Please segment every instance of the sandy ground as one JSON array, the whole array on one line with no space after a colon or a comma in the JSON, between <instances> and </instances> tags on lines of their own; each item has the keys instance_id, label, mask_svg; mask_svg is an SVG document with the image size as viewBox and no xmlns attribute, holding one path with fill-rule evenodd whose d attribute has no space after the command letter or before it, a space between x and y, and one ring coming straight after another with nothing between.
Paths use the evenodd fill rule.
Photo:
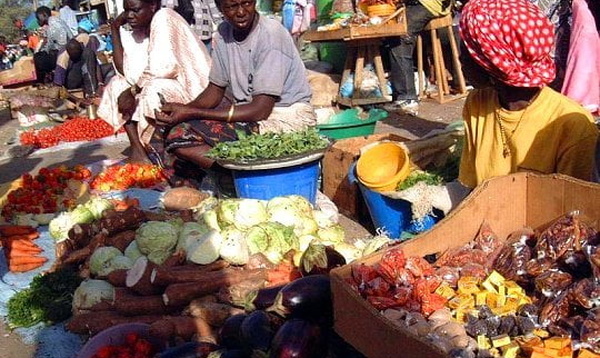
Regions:
<instances>
[{"instance_id":1,"label":"sandy ground","mask_svg":"<svg viewBox=\"0 0 600 358\"><path fill-rule=\"evenodd\" d=\"M17 146L8 144L15 136L19 127L18 122L10 118L10 114L6 111L0 111L0 183L5 183L15 179L25 172L36 172L39 168L61 164L71 165L80 164L88 164L107 159L117 159L124 158L127 152L127 143L123 141L114 141L102 144L97 143L71 147L53 151L34 152L25 156ZM460 118L464 98L441 104L432 99L426 99L421 102L419 116L415 117L401 113L391 113L387 119L378 123L376 127L376 133L385 133L392 132L400 134L407 138L417 138L424 135L434 129L439 129L444 127L449 123ZM36 345L24 345L18 336L8 330L6 326L0 325L0 358L30 358L35 357ZM353 221L343 217L341 222L349 237L361 237L368 233L365 228Z\"/></svg>"}]
</instances>

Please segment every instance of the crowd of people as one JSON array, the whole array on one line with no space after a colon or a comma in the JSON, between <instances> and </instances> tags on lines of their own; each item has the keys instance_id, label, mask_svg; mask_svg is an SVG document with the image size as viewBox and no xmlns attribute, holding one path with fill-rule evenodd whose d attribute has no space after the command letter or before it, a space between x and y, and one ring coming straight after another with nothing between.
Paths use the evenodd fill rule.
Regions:
<instances>
[{"instance_id":1,"label":"crowd of people","mask_svg":"<svg viewBox=\"0 0 600 358\"><path fill-rule=\"evenodd\" d=\"M98 114L118 130L124 128L131 144L130 161L155 162L174 168L190 165L208 172L224 172L206 154L217 142L237 140L239 132L250 133L299 130L316 124L316 113L310 104L311 90L297 46L289 32L280 22L259 14L256 9L256 0L215 0L214 6L220 13L216 16L210 2L203 3L194 28L179 12L164 6L160 0L125 0L123 12L110 23L112 38L114 75L108 77L94 57L99 45L90 32L89 24L79 23L76 32L45 6L36 11L37 20L45 29L38 51L34 55L38 78L44 79L47 73L53 72L55 85L82 86L101 98ZM528 0L469 0L462 10L459 24L462 69L473 89L467 97L463 112L466 133L460 168L459 182L470 189L489 178L521 171L531 171L544 174L561 173L585 180L594 180L596 176L595 159L598 131L591 113L580 104L550 87L556 76L556 66L552 54L555 40L554 27L539 7ZM414 84L412 59L416 34L433 18L447 14L450 6L443 0L418 0L407 3L408 35L390 40L390 75L396 101L401 110L414 105L418 99Z\"/></svg>"}]
</instances>

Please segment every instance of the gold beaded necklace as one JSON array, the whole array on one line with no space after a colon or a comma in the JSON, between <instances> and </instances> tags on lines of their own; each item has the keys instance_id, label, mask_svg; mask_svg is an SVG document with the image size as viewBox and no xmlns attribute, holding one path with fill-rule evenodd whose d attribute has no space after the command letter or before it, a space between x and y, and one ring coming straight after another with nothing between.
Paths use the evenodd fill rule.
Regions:
<instances>
[{"instance_id":1,"label":"gold beaded necklace","mask_svg":"<svg viewBox=\"0 0 600 358\"><path fill-rule=\"evenodd\" d=\"M509 141L519 128L522 121L527 111L532 103L537 97L541 91L538 91L526 104L524 109L520 116L514 129L511 131L510 136L507 136L505 128L502 121L505 120L500 113L501 107L494 111L494 117L499 126L502 145L503 147L503 157L506 158L511 155L511 150L509 145Z\"/></svg>"}]
</instances>

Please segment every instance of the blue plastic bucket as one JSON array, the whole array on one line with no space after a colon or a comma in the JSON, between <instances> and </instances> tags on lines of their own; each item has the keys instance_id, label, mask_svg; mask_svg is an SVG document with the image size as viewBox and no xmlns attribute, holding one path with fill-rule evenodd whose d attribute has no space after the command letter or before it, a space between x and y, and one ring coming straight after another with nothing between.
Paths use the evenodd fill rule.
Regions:
<instances>
[{"instance_id":1,"label":"blue plastic bucket","mask_svg":"<svg viewBox=\"0 0 600 358\"><path fill-rule=\"evenodd\" d=\"M372 221L375 228L380 228L386 232L390 238L399 239L403 232L414 234L420 233L429 229L443 217L442 213L436 211L435 215L428 215L419 221L413 221L412 216L411 203L401 199L393 199L371 190L360 183L356 177L355 170L356 162L350 168L348 175L349 181L358 185L370 215Z\"/></svg>"},{"instance_id":2,"label":"blue plastic bucket","mask_svg":"<svg viewBox=\"0 0 600 358\"><path fill-rule=\"evenodd\" d=\"M294 194L303 196L313 204L315 204L320 172L319 159L311 162L293 166L282 168L258 170L233 170L234 184L238 198L247 198L268 200L274 197Z\"/></svg>"}]
</instances>

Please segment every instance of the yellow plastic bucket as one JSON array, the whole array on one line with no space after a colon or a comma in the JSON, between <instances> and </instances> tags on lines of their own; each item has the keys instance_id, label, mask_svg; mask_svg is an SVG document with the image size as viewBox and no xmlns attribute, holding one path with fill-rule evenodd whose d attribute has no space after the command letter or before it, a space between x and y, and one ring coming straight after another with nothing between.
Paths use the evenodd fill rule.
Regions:
<instances>
[{"instance_id":1,"label":"yellow plastic bucket","mask_svg":"<svg viewBox=\"0 0 600 358\"><path fill-rule=\"evenodd\" d=\"M370 189L378 192L391 191L395 190L398 184L408 176L410 172L410 161L407 153L398 143L392 142L381 142L369 146L362 152L357 162L356 169L357 179L364 185Z\"/></svg>"}]
</instances>

